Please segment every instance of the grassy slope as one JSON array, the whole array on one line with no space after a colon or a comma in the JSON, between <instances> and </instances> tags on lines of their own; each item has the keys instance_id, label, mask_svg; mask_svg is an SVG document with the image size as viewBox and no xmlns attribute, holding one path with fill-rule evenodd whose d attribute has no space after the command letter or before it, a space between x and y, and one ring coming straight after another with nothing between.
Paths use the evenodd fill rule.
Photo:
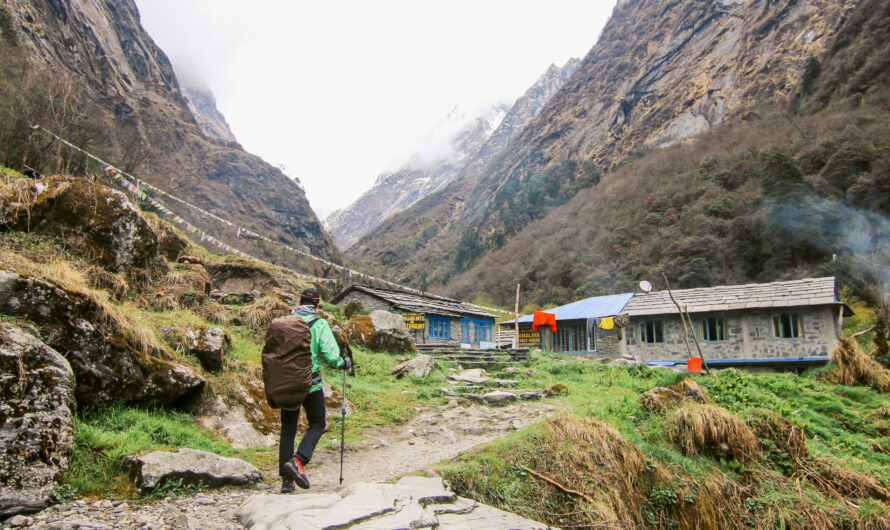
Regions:
<instances>
[{"instance_id":1,"label":"grassy slope","mask_svg":"<svg viewBox=\"0 0 890 530\"><path fill-rule=\"evenodd\" d=\"M542 356L534 367L547 382L560 381L569 386L574 416L596 419L616 427L622 436L641 450L646 463L628 497L625 513L614 508L623 493L618 485L597 483L597 477L612 470L595 466L586 470L583 460L606 457L581 454L590 450L583 441L542 426L515 435L443 466L441 471L459 493L558 526L570 527L611 522L623 527L635 524L662 528L719 525L729 526L790 527L812 525L827 527L822 520L859 524L878 516L886 519L888 506L876 500L838 498L816 487L814 478L808 478L776 445L763 441L766 457L750 464L704 456L686 456L671 443L665 431L666 415L645 411L636 398L651 387L673 384L682 377L663 369L613 367ZM838 386L821 382L816 373L802 377L789 374L754 375L729 369L698 380L716 405L741 418L750 417L763 408L777 413L805 431L809 462L836 461L840 466L876 477L882 484L890 484L889 423L884 417L890 404L889 398L866 388ZM597 503L585 502L527 474L516 465L524 465L595 499ZM709 519L700 513L708 503L725 506L724 518Z\"/></svg>"}]
</instances>

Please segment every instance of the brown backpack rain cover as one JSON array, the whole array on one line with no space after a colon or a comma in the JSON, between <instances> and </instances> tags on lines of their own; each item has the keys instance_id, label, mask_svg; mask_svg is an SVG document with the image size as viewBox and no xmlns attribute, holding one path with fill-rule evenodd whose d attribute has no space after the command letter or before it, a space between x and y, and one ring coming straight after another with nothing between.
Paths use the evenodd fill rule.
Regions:
<instances>
[{"instance_id":1,"label":"brown backpack rain cover","mask_svg":"<svg viewBox=\"0 0 890 530\"><path fill-rule=\"evenodd\" d=\"M310 326L300 316L288 316L273 320L267 332L262 357L263 377L267 401L271 407L292 410L299 409L312 386L312 366L310 344L311 339Z\"/></svg>"}]
</instances>

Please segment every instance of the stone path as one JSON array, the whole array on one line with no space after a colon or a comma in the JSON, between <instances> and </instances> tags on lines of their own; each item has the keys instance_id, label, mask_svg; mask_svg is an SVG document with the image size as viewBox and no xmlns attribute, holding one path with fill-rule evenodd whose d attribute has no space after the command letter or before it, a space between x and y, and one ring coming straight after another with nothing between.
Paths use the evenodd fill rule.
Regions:
<instances>
[{"instance_id":1,"label":"stone path","mask_svg":"<svg viewBox=\"0 0 890 530\"><path fill-rule=\"evenodd\" d=\"M339 451L321 449L306 470L313 488L297 495L336 492L353 484L391 481L408 473L419 471L434 463L451 459L477 445L488 442L557 413L562 406L553 402L527 402L501 407L461 404L454 402L427 410L396 430L366 430L366 440L348 448L345 457L343 487L339 483ZM268 485L261 484L251 488L226 488L185 496L171 496L153 502L123 503L104 500L93 502L82 500L63 505L58 505L31 516L13 518L3 527L22 527L65 530L131 528L156 529L242 529L236 515L238 508L251 496L263 493L277 493L281 483L277 476L265 476Z\"/></svg>"}]
</instances>

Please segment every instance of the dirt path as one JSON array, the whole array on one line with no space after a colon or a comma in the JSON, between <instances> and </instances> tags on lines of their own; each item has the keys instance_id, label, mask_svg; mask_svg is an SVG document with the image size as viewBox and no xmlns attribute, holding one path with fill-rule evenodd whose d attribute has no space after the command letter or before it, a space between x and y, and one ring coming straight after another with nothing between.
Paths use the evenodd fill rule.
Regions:
<instances>
[{"instance_id":1,"label":"dirt path","mask_svg":"<svg viewBox=\"0 0 890 530\"><path fill-rule=\"evenodd\" d=\"M320 449L306 470L312 484L311 493L333 492L355 482L387 482L406 474L423 470L435 463L451 459L473 447L493 440L558 413L563 404L553 401L538 402L526 402L500 407L451 403L426 409L410 422L395 429L380 429L365 431L366 439L352 446L348 445L344 460L344 483L339 485L339 451ZM150 503L135 505L120 502L100 501L90 504L82 501L56 506L27 518L28 527L61 530L131 528L159 529L176 528L202 528L241 529L234 513L247 497L260 492L277 492L281 484L277 476L266 476L267 484L251 489L224 488L187 496L172 496Z\"/></svg>"}]
</instances>

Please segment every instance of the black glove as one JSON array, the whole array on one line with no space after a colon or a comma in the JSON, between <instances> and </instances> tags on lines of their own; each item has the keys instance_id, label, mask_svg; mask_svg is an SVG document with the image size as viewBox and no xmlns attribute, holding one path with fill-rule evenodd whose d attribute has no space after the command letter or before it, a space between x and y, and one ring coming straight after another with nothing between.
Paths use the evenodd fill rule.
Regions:
<instances>
[{"instance_id":1,"label":"black glove","mask_svg":"<svg viewBox=\"0 0 890 530\"><path fill-rule=\"evenodd\" d=\"M352 362L350 358L346 357L343 358L344 363L343 364L340 368L344 370L349 371L352 367Z\"/></svg>"}]
</instances>

